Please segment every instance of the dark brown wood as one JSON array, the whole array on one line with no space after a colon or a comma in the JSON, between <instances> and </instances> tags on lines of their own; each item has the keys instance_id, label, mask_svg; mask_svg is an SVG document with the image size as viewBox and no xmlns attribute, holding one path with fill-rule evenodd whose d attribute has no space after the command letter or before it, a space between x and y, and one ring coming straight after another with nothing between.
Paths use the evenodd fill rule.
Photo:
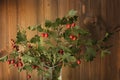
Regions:
<instances>
[{"instance_id":1,"label":"dark brown wood","mask_svg":"<svg viewBox=\"0 0 120 80\"><path fill-rule=\"evenodd\" d=\"M96 16L97 17L103 21L96 29L91 28L92 32L97 31L94 35L99 35L98 38L102 36L104 32L104 30L111 31L116 26L120 26L120 0L0 0L0 50L4 48L9 49L10 49L11 46L10 41L11 38L15 39L15 37L17 29L17 25L18 25L25 28L30 25L42 24L43 25L44 21L48 19L51 20L55 20L56 17L63 17L69 10L74 9L78 11L79 19L79 23L77 24L81 24L81 23L85 17L85 15L92 17ZM86 63L87 62L82 61L81 65L75 68L75 69L67 67L63 67L62 74L62 76L63 80L120 80L120 61L119 63L120 57L120 32L119 32L114 35L108 43L109 44L113 44L114 47L110 48L112 53L104 58L100 58L99 54L94 61ZM26 73L25 71L20 73L17 72L17 69L13 68L14 69L9 69L9 67L7 63L1 63L0 61L0 80L26 80ZM34 80L42 80L42 77L37 75L36 71L30 74L34 77L31 78ZM27 34L29 35L28 38L35 35L37 32L32 33L31 35L29 31ZM3 53L5 54L0 53L0 56L2 56L10 53Z\"/></svg>"}]
</instances>

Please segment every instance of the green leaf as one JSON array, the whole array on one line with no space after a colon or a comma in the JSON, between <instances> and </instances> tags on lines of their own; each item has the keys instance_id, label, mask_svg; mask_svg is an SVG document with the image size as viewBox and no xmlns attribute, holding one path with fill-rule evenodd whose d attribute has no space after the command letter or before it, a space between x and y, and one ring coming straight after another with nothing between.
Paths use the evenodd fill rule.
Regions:
<instances>
[{"instance_id":1,"label":"green leaf","mask_svg":"<svg viewBox=\"0 0 120 80\"><path fill-rule=\"evenodd\" d=\"M89 40L86 40L85 45L90 46L94 45L93 44L93 41L91 39L87 39Z\"/></svg>"},{"instance_id":2,"label":"green leaf","mask_svg":"<svg viewBox=\"0 0 120 80\"><path fill-rule=\"evenodd\" d=\"M77 46L71 46L70 49L71 50L73 55L79 52L81 50L78 48L75 47Z\"/></svg>"},{"instance_id":3,"label":"green leaf","mask_svg":"<svg viewBox=\"0 0 120 80\"><path fill-rule=\"evenodd\" d=\"M31 65L25 65L23 68L23 70L28 70L26 71L32 72L33 68L32 69Z\"/></svg>"},{"instance_id":4,"label":"green leaf","mask_svg":"<svg viewBox=\"0 0 120 80\"><path fill-rule=\"evenodd\" d=\"M79 33L82 35L84 35L91 34L89 32L84 29L79 29Z\"/></svg>"},{"instance_id":5,"label":"green leaf","mask_svg":"<svg viewBox=\"0 0 120 80\"><path fill-rule=\"evenodd\" d=\"M26 31L21 31L23 32L19 31L17 33L16 39L17 37L17 42L16 40L17 43L26 41L27 40L26 35Z\"/></svg>"},{"instance_id":6,"label":"green leaf","mask_svg":"<svg viewBox=\"0 0 120 80\"><path fill-rule=\"evenodd\" d=\"M101 57L105 57L104 56L111 53L108 49L104 49L106 50L102 50L101 53Z\"/></svg>"},{"instance_id":7,"label":"green leaf","mask_svg":"<svg viewBox=\"0 0 120 80\"><path fill-rule=\"evenodd\" d=\"M66 52L71 52L71 49L67 46L68 47L64 46L60 46L60 48L64 50Z\"/></svg>"},{"instance_id":8,"label":"green leaf","mask_svg":"<svg viewBox=\"0 0 120 80\"><path fill-rule=\"evenodd\" d=\"M61 25L64 25L68 23L67 18L65 17L63 17L61 21Z\"/></svg>"},{"instance_id":9,"label":"green leaf","mask_svg":"<svg viewBox=\"0 0 120 80\"><path fill-rule=\"evenodd\" d=\"M29 26L28 29L32 31L36 30L36 26Z\"/></svg>"},{"instance_id":10,"label":"green leaf","mask_svg":"<svg viewBox=\"0 0 120 80\"><path fill-rule=\"evenodd\" d=\"M66 61L67 59L67 62L75 62L76 60L76 59L73 55L72 57L70 53L65 53L62 57L62 59Z\"/></svg>"},{"instance_id":11,"label":"green leaf","mask_svg":"<svg viewBox=\"0 0 120 80\"><path fill-rule=\"evenodd\" d=\"M51 27L52 26L52 22L48 20L45 21L45 26L47 27Z\"/></svg>"},{"instance_id":12,"label":"green leaf","mask_svg":"<svg viewBox=\"0 0 120 80\"><path fill-rule=\"evenodd\" d=\"M78 16L75 16L73 17L74 21L77 21Z\"/></svg>"},{"instance_id":13,"label":"green leaf","mask_svg":"<svg viewBox=\"0 0 120 80\"><path fill-rule=\"evenodd\" d=\"M0 58L0 61L4 62L8 60L8 56L7 55L5 56Z\"/></svg>"},{"instance_id":14,"label":"green leaf","mask_svg":"<svg viewBox=\"0 0 120 80\"><path fill-rule=\"evenodd\" d=\"M96 53L95 49L91 47L87 47L85 54L85 60L87 61L91 61L95 58L96 54Z\"/></svg>"},{"instance_id":15,"label":"green leaf","mask_svg":"<svg viewBox=\"0 0 120 80\"><path fill-rule=\"evenodd\" d=\"M36 35L29 41L32 43L40 42L40 36Z\"/></svg>"},{"instance_id":16,"label":"green leaf","mask_svg":"<svg viewBox=\"0 0 120 80\"><path fill-rule=\"evenodd\" d=\"M76 25L74 28L78 30L80 27L81 26Z\"/></svg>"},{"instance_id":17,"label":"green leaf","mask_svg":"<svg viewBox=\"0 0 120 80\"><path fill-rule=\"evenodd\" d=\"M30 63L35 61L35 58L31 56L27 55L23 55L25 56L22 56L22 60L25 62L30 62Z\"/></svg>"},{"instance_id":18,"label":"green leaf","mask_svg":"<svg viewBox=\"0 0 120 80\"><path fill-rule=\"evenodd\" d=\"M38 25L37 28L38 31L41 32L44 30L42 28L41 25Z\"/></svg>"},{"instance_id":19,"label":"green leaf","mask_svg":"<svg viewBox=\"0 0 120 80\"><path fill-rule=\"evenodd\" d=\"M57 18L55 22L57 25L58 27L61 22L61 19L59 18Z\"/></svg>"},{"instance_id":20,"label":"green leaf","mask_svg":"<svg viewBox=\"0 0 120 80\"><path fill-rule=\"evenodd\" d=\"M69 56L67 59L68 62L75 62L76 60L77 59L73 56Z\"/></svg>"},{"instance_id":21,"label":"green leaf","mask_svg":"<svg viewBox=\"0 0 120 80\"><path fill-rule=\"evenodd\" d=\"M23 69L24 68L18 68L18 72L21 72Z\"/></svg>"},{"instance_id":22,"label":"green leaf","mask_svg":"<svg viewBox=\"0 0 120 80\"><path fill-rule=\"evenodd\" d=\"M64 33L63 35L66 40L70 40L69 35L70 37L71 32L70 28L69 30L68 28Z\"/></svg>"},{"instance_id":23,"label":"green leaf","mask_svg":"<svg viewBox=\"0 0 120 80\"><path fill-rule=\"evenodd\" d=\"M69 23L72 24L74 20L71 16L69 19Z\"/></svg>"},{"instance_id":24,"label":"green leaf","mask_svg":"<svg viewBox=\"0 0 120 80\"><path fill-rule=\"evenodd\" d=\"M72 17L76 15L77 13L78 12L74 10L70 10L68 14L68 16Z\"/></svg>"},{"instance_id":25,"label":"green leaf","mask_svg":"<svg viewBox=\"0 0 120 80\"><path fill-rule=\"evenodd\" d=\"M53 24L52 22L52 27L58 27L59 23L58 25L55 21Z\"/></svg>"},{"instance_id":26,"label":"green leaf","mask_svg":"<svg viewBox=\"0 0 120 80\"><path fill-rule=\"evenodd\" d=\"M16 51L14 51L9 55L13 58L15 58L19 56L19 53Z\"/></svg>"},{"instance_id":27,"label":"green leaf","mask_svg":"<svg viewBox=\"0 0 120 80\"><path fill-rule=\"evenodd\" d=\"M114 34L112 33L106 33L105 36L102 41L107 42L105 41L109 41L108 40L111 36L112 35Z\"/></svg>"}]
</instances>

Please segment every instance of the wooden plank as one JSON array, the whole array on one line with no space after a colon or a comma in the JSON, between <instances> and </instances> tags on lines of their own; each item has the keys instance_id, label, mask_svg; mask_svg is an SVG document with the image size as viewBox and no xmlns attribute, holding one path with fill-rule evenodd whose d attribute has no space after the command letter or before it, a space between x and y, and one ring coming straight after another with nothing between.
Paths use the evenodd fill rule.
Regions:
<instances>
[{"instance_id":1,"label":"wooden plank","mask_svg":"<svg viewBox=\"0 0 120 80\"><path fill-rule=\"evenodd\" d=\"M16 32L17 18L17 11L16 13L17 9L16 11L17 4L16 6L16 0L12 0L11 2L11 0L7 0L7 16L6 14L7 18L7 22L6 22L8 30L8 41L9 43L7 45L9 44L9 49L11 49L11 44L10 40L13 39L15 39ZM13 79L17 80L19 75L19 73L18 73L16 68L12 67L14 68L9 69L11 68L8 69L9 71L10 80L14 80Z\"/></svg>"},{"instance_id":2,"label":"wooden plank","mask_svg":"<svg viewBox=\"0 0 120 80\"><path fill-rule=\"evenodd\" d=\"M66 15L70 9L69 8L69 1L71 0L58 0L58 17L62 17ZM68 67L63 67L62 74L62 79L65 80L73 80L71 79L70 70L72 70Z\"/></svg>"},{"instance_id":3,"label":"wooden plank","mask_svg":"<svg viewBox=\"0 0 120 80\"><path fill-rule=\"evenodd\" d=\"M68 13L69 9L69 0L58 0L58 17L62 17L66 15Z\"/></svg>"},{"instance_id":4,"label":"wooden plank","mask_svg":"<svg viewBox=\"0 0 120 80\"><path fill-rule=\"evenodd\" d=\"M10 40L11 38L15 39L16 32L17 28L16 25L18 24L25 28L30 25L34 25L42 23L43 24L46 19L53 20L57 17L63 17L70 9L74 9L78 10L78 15L80 16L79 21L80 22L82 22L84 17L83 18L84 14L85 13L90 16L100 16L108 26L99 27L102 25L99 25L97 29L92 29L90 30L97 31L95 35L99 35L98 38L103 35L104 29L106 29L109 31L115 27L115 26L120 25L120 16L119 18L120 11L118 10L120 7L120 0L73 0L1 0L0 3L0 38L1 36L0 43L0 49L4 47L9 48L10 48ZM68 67L64 67L63 69L63 73L62 74L63 80L120 80L120 62L119 64L120 57L119 52L120 54L120 32L118 32L118 33L114 35L108 43L109 44L114 44L114 46L115 47L111 48L112 54L102 59L98 55L96 59L92 62L91 63L87 63L83 61L82 62L80 66L74 69ZM19 74L15 68L11 69L12 70L8 69L8 65L5 63L0 63L0 80L26 80L26 72L23 72ZM32 74L32 79L35 80L41 80L41 77L38 77L36 73L36 71L35 70ZM37 33L35 31L32 35L31 32L26 33L30 36L27 37L29 38ZM83 11L82 8L83 4L85 7L85 12Z\"/></svg>"},{"instance_id":5,"label":"wooden plank","mask_svg":"<svg viewBox=\"0 0 120 80\"><path fill-rule=\"evenodd\" d=\"M0 17L0 33L1 31L0 38L1 38L0 41L1 42L0 46L0 50L4 48L6 48L6 37L3 37L7 35L6 33L7 31L5 21L6 23L6 0L3 1L3 0L0 2L0 12L1 10ZM2 79L0 80L5 79L5 74L8 74L7 71L6 66L8 66L4 63L1 63L0 61L0 66L1 64L0 69L0 79ZM4 56L6 54L0 53L0 57ZM5 68L6 70L4 70ZM4 27L3 28L3 26L4 26ZM7 73L5 73L5 72L6 72ZM7 79L7 78L6 77L6 79Z\"/></svg>"},{"instance_id":6,"label":"wooden plank","mask_svg":"<svg viewBox=\"0 0 120 80\"><path fill-rule=\"evenodd\" d=\"M45 17L44 2L44 0L38 0L38 8L37 9L38 13L37 11L38 16L37 14L38 18L37 23L42 25L43 26L44 25Z\"/></svg>"},{"instance_id":7,"label":"wooden plank","mask_svg":"<svg viewBox=\"0 0 120 80\"><path fill-rule=\"evenodd\" d=\"M37 13L36 9L37 11L36 6L36 1L38 0L19 0L18 3L18 24L24 28L28 27L29 26L33 26L37 24ZM21 72L20 75L20 80L26 80L26 72L24 71L25 72ZM30 31L27 31L27 36L28 34L27 38L29 39L37 33L35 32L31 33ZM36 75L36 71L33 71L33 73L29 73L33 76L32 77L33 80L38 78L37 73Z\"/></svg>"},{"instance_id":8,"label":"wooden plank","mask_svg":"<svg viewBox=\"0 0 120 80\"><path fill-rule=\"evenodd\" d=\"M1 10L0 15L0 33L1 31L0 36L0 50L7 47L7 42L8 38L6 37L7 35L7 30L8 32L6 21L7 23L6 10L6 0L2 0L0 3L0 12ZM0 61L0 80L8 80L9 76L8 73L8 67L7 63L1 63ZM1 57L7 54L0 53L1 56L0 57ZM6 76L7 74L8 76Z\"/></svg>"},{"instance_id":9,"label":"wooden plank","mask_svg":"<svg viewBox=\"0 0 120 80\"><path fill-rule=\"evenodd\" d=\"M58 13L57 11L58 7L57 3L58 5L58 1L56 0L52 1L54 0L44 0L44 10L45 16L45 20L55 20L57 16L57 12Z\"/></svg>"}]
</instances>

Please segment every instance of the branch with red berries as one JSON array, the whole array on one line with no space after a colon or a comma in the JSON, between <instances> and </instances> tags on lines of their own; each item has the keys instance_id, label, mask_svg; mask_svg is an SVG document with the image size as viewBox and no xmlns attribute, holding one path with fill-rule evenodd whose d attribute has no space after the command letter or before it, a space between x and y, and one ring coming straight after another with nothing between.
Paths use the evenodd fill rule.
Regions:
<instances>
[{"instance_id":1,"label":"branch with red berries","mask_svg":"<svg viewBox=\"0 0 120 80\"><path fill-rule=\"evenodd\" d=\"M12 48L12 52L6 56L0 58L0 61L7 61L9 65L13 66L18 68L19 71L25 70L28 72L32 72L33 70L37 70L39 74L49 74L49 67L55 68L59 66L60 68L64 65L73 66L73 67L78 65L81 64L81 60L90 61L92 61L96 56L98 51L100 51L102 55L104 54L108 54L109 52L109 50L107 48L103 47L104 41L102 37L100 40L96 40L90 37L92 36L88 29L81 28L78 24L78 20L77 11L71 10L68 14L62 18L58 18L54 21L46 20L44 27L40 26L42 25L30 26L26 29L20 29L17 31L16 40L11 39ZM32 32L35 31L37 32L31 39L27 39L27 36L26 31L29 30ZM110 35L108 34L103 38L105 39ZM27 78L29 79L32 77L28 74ZM80 51L83 49L84 47L84 51Z\"/></svg>"}]
</instances>

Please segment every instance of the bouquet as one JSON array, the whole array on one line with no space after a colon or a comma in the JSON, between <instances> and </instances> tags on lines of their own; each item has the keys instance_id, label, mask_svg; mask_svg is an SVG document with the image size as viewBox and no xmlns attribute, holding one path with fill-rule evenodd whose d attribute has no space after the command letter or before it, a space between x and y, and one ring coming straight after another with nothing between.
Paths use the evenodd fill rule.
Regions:
<instances>
[{"instance_id":1,"label":"bouquet","mask_svg":"<svg viewBox=\"0 0 120 80\"><path fill-rule=\"evenodd\" d=\"M12 50L9 55L8 53L7 55L0 58L0 61L7 61L9 65L13 67L17 67L18 71L26 70L28 72L27 77L27 79L32 79L32 77L30 74L33 70L37 70L37 71L39 75L43 75L45 80L58 80L62 66L68 66L73 67L77 66L82 63L83 60L88 61L86 62L91 61L96 57L97 53L100 53L102 57L103 56L110 53L108 47L106 47L105 43L109 38L111 34L111 33L106 32L105 35L98 40L93 38L91 32L87 29L83 27L79 26L77 11L72 10L70 11L69 11L67 15L61 18L56 18L55 21L46 20L44 26L39 25L31 26L24 28L19 27L17 33L16 38L15 40L11 39L12 49ZM29 40L26 33L28 30L32 32L36 32L36 34L32 37ZM94 25L94 23L89 24L92 25Z\"/></svg>"}]
</instances>

